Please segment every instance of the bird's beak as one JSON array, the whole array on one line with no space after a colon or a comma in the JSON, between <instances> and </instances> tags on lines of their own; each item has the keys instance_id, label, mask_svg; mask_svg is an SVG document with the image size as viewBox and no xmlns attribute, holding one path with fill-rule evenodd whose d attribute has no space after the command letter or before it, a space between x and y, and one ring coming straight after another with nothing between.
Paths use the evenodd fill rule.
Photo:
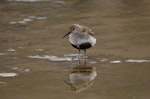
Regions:
<instances>
[{"instance_id":1,"label":"bird's beak","mask_svg":"<svg viewBox=\"0 0 150 99\"><path fill-rule=\"evenodd\" d=\"M64 38L71 33L71 31L69 32L62 37Z\"/></svg>"}]
</instances>

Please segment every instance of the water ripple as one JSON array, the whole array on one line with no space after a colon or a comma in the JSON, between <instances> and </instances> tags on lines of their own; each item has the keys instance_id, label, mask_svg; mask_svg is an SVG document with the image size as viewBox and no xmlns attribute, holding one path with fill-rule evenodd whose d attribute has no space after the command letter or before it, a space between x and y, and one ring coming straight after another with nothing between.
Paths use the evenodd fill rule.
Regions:
<instances>
[{"instance_id":1,"label":"water ripple","mask_svg":"<svg viewBox=\"0 0 150 99\"><path fill-rule=\"evenodd\" d=\"M133 59L129 59L124 62L133 63L146 63L150 62L150 60L143 60L145 59L137 60Z\"/></svg>"},{"instance_id":2,"label":"water ripple","mask_svg":"<svg viewBox=\"0 0 150 99\"><path fill-rule=\"evenodd\" d=\"M36 55L34 56L26 56L29 58L44 59L47 59L51 61L71 61L73 59L68 57L64 57L52 56L46 55L42 56Z\"/></svg>"},{"instance_id":3,"label":"water ripple","mask_svg":"<svg viewBox=\"0 0 150 99\"><path fill-rule=\"evenodd\" d=\"M27 56L28 58L39 59L47 59L51 61L59 61L57 62L61 61L59 62L66 61L75 61L81 59L79 60L84 60L88 58L88 57L82 54L65 54L64 57L60 57L51 55L42 55L44 56L37 55L33 56L31 55ZM150 60L146 59L148 60L144 59L132 59L120 60L118 59L114 60L110 60L106 58L101 58L103 59L97 58L96 57L93 61L93 59L91 60L89 59L90 62L88 63L95 64L101 62L110 62L112 64L117 64L125 62L128 63L149 63L150 61Z\"/></svg>"},{"instance_id":4,"label":"water ripple","mask_svg":"<svg viewBox=\"0 0 150 99\"><path fill-rule=\"evenodd\" d=\"M19 75L15 73L0 73L0 77L14 77Z\"/></svg>"}]
</instances>

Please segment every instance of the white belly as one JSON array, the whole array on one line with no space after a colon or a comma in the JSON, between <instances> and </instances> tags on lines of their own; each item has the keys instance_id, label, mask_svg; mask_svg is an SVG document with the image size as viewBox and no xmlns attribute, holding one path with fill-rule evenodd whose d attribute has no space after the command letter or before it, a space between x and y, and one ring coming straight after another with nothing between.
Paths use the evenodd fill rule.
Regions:
<instances>
[{"instance_id":1,"label":"white belly","mask_svg":"<svg viewBox=\"0 0 150 99\"><path fill-rule=\"evenodd\" d=\"M76 45L80 45L86 43L90 43L93 47L96 43L96 38L90 35L87 35L83 36L70 34L69 36L69 40L71 44Z\"/></svg>"}]
</instances>

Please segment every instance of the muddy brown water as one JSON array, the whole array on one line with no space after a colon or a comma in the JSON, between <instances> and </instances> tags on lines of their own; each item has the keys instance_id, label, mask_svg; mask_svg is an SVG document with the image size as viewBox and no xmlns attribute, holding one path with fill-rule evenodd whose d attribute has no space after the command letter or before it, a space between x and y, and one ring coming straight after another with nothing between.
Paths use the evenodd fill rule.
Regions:
<instances>
[{"instance_id":1,"label":"muddy brown water","mask_svg":"<svg viewBox=\"0 0 150 99\"><path fill-rule=\"evenodd\" d=\"M56 0L37 2L16 2L10 1L0 1L0 99L59 99L57 98L65 99L138 99L150 99L150 45L150 28L149 30L150 22L150 0L71 0ZM81 65L82 70L77 69L77 71L72 72L78 65L77 55L78 51L71 46L68 41L68 38L62 39L63 35L67 32L70 25L75 23L82 24L92 28L96 35L97 40L97 44L87 51L87 65L90 69L83 69L84 65L84 60L81 60L80 67ZM73 84L65 83L80 79L84 84L77 86L80 92L75 92L77 91L72 89ZM1 73L13 73L17 75L7 75ZM69 76L73 73L77 73L72 78ZM91 71L93 67L95 71Z\"/></svg>"}]
</instances>

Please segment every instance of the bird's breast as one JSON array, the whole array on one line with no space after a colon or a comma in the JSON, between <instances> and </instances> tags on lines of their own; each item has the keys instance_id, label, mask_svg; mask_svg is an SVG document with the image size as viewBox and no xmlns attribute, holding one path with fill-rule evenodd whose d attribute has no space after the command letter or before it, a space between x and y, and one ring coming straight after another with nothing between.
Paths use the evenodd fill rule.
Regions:
<instances>
[{"instance_id":1,"label":"bird's breast","mask_svg":"<svg viewBox=\"0 0 150 99\"><path fill-rule=\"evenodd\" d=\"M69 36L69 40L71 44L78 46L80 46L80 45L89 43L92 47L93 46L96 44L96 38L90 35L79 35L75 34L77 35L71 34Z\"/></svg>"}]
</instances>

